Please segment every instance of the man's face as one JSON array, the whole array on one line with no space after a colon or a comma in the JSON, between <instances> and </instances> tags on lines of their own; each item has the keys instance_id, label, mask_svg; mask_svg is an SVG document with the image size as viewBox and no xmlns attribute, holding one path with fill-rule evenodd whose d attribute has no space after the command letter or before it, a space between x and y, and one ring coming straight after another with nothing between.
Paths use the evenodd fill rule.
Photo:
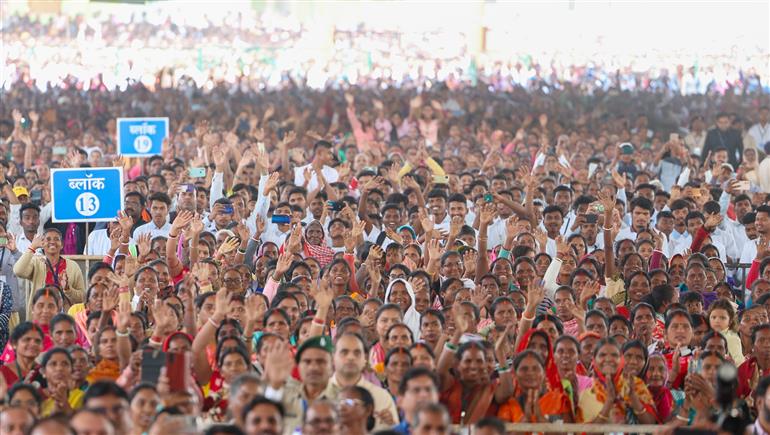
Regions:
<instances>
[{"instance_id":1,"label":"man's face","mask_svg":"<svg viewBox=\"0 0 770 435\"><path fill-rule=\"evenodd\" d=\"M140 213L142 209L141 203L138 197L133 195L125 197L124 202L124 208L126 213L133 218L135 223L140 216Z\"/></svg>"},{"instance_id":2,"label":"man's face","mask_svg":"<svg viewBox=\"0 0 770 435\"><path fill-rule=\"evenodd\" d=\"M180 192L178 195L178 199L177 208L180 210L186 210L194 212L196 211L196 197L195 192Z\"/></svg>"},{"instance_id":3,"label":"man's face","mask_svg":"<svg viewBox=\"0 0 770 435\"><path fill-rule=\"evenodd\" d=\"M40 215L38 211L34 209L25 209L21 214L21 224L23 228L26 232L37 232L39 226L40 220Z\"/></svg>"},{"instance_id":4,"label":"man's face","mask_svg":"<svg viewBox=\"0 0 770 435\"><path fill-rule=\"evenodd\" d=\"M399 406L407 416L413 416L418 407L424 404L437 403L439 399L438 395L438 391L432 379L427 376L418 376L408 381L404 394L399 396L397 400Z\"/></svg>"},{"instance_id":5,"label":"man's face","mask_svg":"<svg viewBox=\"0 0 770 435\"><path fill-rule=\"evenodd\" d=\"M695 236L696 233L698 229L702 226L703 226L704 221L702 219L698 218L692 218L688 220L687 221L687 230L690 235Z\"/></svg>"},{"instance_id":6,"label":"man's face","mask_svg":"<svg viewBox=\"0 0 770 435\"><path fill-rule=\"evenodd\" d=\"M439 216L443 215L446 211L446 199L439 197L432 197L434 198L429 198L428 202L431 214L435 216ZM440 222L435 222L438 223Z\"/></svg>"},{"instance_id":7,"label":"man's face","mask_svg":"<svg viewBox=\"0 0 770 435\"><path fill-rule=\"evenodd\" d=\"M115 429L108 419L105 416L95 412L82 412L73 417L70 424L77 434L78 435L111 435L116 433Z\"/></svg>"},{"instance_id":8,"label":"man's face","mask_svg":"<svg viewBox=\"0 0 770 435\"><path fill-rule=\"evenodd\" d=\"M248 435L280 435L283 431L283 419L278 410L275 406L268 404L261 404L254 407L246 416L244 423L244 432Z\"/></svg>"},{"instance_id":9,"label":"man's face","mask_svg":"<svg viewBox=\"0 0 770 435\"><path fill-rule=\"evenodd\" d=\"M331 366L331 356L325 351L320 349L310 348L303 352L299 362L299 369L300 375L304 382L313 385L325 385L331 376L332 367Z\"/></svg>"},{"instance_id":10,"label":"man's face","mask_svg":"<svg viewBox=\"0 0 770 435\"><path fill-rule=\"evenodd\" d=\"M366 365L366 358L364 349L362 343L355 337L347 335L340 338L335 345L334 364L336 371L347 377L351 377L359 376Z\"/></svg>"},{"instance_id":11,"label":"man's face","mask_svg":"<svg viewBox=\"0 0 770 435\"><path fill-rule=\"evenodd\" d=\"M150 209L150 213L153 221L159 226L165 224L168 213L168 205L164 202L155 200L157 201L152 201Z\"/></svg>"},{"instance_id":12,"label":"man's face","mask_svg":"<svg viewBox=\"0 0 770 435\"><path fill-rule=\"evenodd\" d=\"M640 229L647 228L650 220L650 213L648 210L641 207L635 207L632 212L632 216L633 226L636 229Z\"/></svg>"},{"instance_id":13,"label":"man's face","mask_svg":"<svg viewBox=\"0 0 770 435\"><path fill-rule=\"evenodd\" d=\"M289 196L288 201L290 205L296 205L303 209L305 208L306 204L306 199L304 195L300 193L293 193Z\"/></svg>"},{"instance_id":14,"label":"man's face","mask_svg":"<svg viewBox=\"0 0 770 435\"><path fill-rule=\"evenodd\" d=\"M673 232L674 226L674 219L670 217L664 217L658 219L656 225L657 229L665 234L669 235Z\"/></svg>"},{"instance_id":15,"label":"man's face","mask_svg":"<svg viewBox=\"0 0 770 435\"><path fill-rule=\"evenodd\" d=\"M583 237L590 241L595 240L597 235L597 223L583 223L580 227L580 232Z\"/></svg>"},{"instance_id":16,"label":"man's face","mask_svg":"<svg viewBox=\"0 0 770 435\"><path fill-rule=\"evenodd\" d=\"M418 423L412 433L416 435L446 435L450 434L450 423L445 413L443 413L424 411L418 413Z\"/></svg>"},{"instance_id":17,"label":"man's face","mask_svg":"<svg viewBox=\"0 0 770 435\"><path fill-rule=\"evenodd\" d=\"M25 408L12 408L11 409L7 409L0 413L0 433L8 435L25 435L34 423L34 417Z\"/></svg>"},{"instance_id":18,"label":"man's face","mask_svg":"<svg viewBox=\"0 0 770 435\"><path fill-rule=\"evenodd\" d=\"M550 236L558 233L563 223L563 218L561 214L554 211L544 215L544 225L549 235Z\"/></svg>"},{"instance_id":19,"label":"man's face","mask_svg":"<svg viewBox=\"0 0 770 435\"><path fill-rule=\"evenodd\" d=\"M302 433L310 435L322 435L338 433L337 421L339 420L337 413L333 406L329 403L323 402L316 402L307 409L306 413L305 422L302 428Z\"/></svg>"},{"instance_id":20,"label":"man's face","mask_svg":"<svg viewBox=\"0 0 770 435\"><path fill-rule=\"evenodd\" d=\"M395 231L399 227L401 223L401 213L396 209L387 209L383 215L383 224L387 227Z\"/></svg>"},{"instance_id":21,"label":"man's face","mask_svg":"<svg viewBox=\"0 0 770 435\"><path fill-rule=\"evenodd\" d=\"M235 394L231 394L228 401L228 408L230 415L234 417L238 421L240 421L242 411L244 406L248 404L259 392L259 384L255 382L247 382L242 384Z\"/></svg>"},{"instance_id":22,"label":"man's face","mask_svg":"<svg viewBox=\"0 0 770 435\"><path fill-rule=\"evenodd\" d=\"M770 234L770 215L764 212L757 212L755 221L754 225L757 233L761 235L766 235Z\"/></svg>"},{"instance_id":23,"label":"man's face","mask_svg":"<svg viewBox=\"0 0 770 435\"><path fill-rule=\"evenodd\" d=\"M730 126L730 122L729 117L725 116L717 118L716 123L717 127L722 131L724 131L728 130Z\"/></svg>"},{"instance_id":24,"label":"man's face","mask_svg":"<svg viewBox=\"0 0 770 435\"><path fill-rule=\"evenodd\" d=\"M117 433L127 433L131 431L132 425L129 415L129 404L125 399L112 395L107 395L103 396L90 398L86 404L86 408L91 410L98 414L106 416L115 427Z\"/></svg>"},{"instance_id":25,"label":"man's face","mask_svg":"<svg viewBox=\"0 0 770 435\"><path fill-rule=\"evenodd\" d=\"M571 196L570 192L562 190L557 192L554 196L554 204L558 206L564 213L568 213L571 203Z\"/></svg>"}]
</instances>

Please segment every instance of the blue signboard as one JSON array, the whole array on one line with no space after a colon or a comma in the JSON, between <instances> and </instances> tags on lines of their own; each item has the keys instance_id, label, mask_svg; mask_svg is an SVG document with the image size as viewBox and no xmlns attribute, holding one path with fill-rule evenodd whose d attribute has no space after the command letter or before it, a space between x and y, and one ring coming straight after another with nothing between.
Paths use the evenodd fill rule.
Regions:
<instances>
[{"instance_id":1,"label":"blue signboard","mask_svg":"<svg viewBox=\"0 0 770 435\"><path fill-rule=\"evenodd\" d=\"M116 218L123 205L123 169L118 167L110 167L108 168L72 168L52 169L50 177L51 185L52 218L53 222L96 222L111 221Z\"/></svg>"},{"instance_id":2,"label":"blue signboard","mask_svg":"<svg viewBox=\"0 0 770 435\"><path fill-rule=\"evenodd\" d=\"M119 154L130 157L147 157L161 154L163 142L169 135L169 119L167 117L157 118L117 118L117 142Z\"/></svg>"}]
</instances>

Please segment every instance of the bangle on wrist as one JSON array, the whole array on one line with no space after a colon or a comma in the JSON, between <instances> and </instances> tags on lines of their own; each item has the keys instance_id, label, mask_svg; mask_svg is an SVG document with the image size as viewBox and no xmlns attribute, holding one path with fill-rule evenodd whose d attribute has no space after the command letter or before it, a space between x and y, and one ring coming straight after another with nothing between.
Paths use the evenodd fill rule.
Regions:
<instances>
[{"instance_id":1,"label":"bangle on wrist","mask_svg":"<svg viewBox=\"0 0 770 435\"><path fill-rule=\"evenodd\" d=\"M244 249L238 248L237 251L238 254L244 255L246 254L246 250Z\"/></svg>"},{"instance_id":2,"label":"bangle on wrist","mask_svg":"<svg viewBox=\"0 0 770 435\"><path fill-rule=\"evenodd\" d=\"M117 337L127 337L131 334L130 333L129 331L124 332L120 332L122 331L116 329L115 332Z\"/></svg>"},{"instance_id":3,"label":"bangle on wrist","mask_svg":"<svg viewBox=\"0 0 770 435\"><path fill-rule=\"evenodd\" d=\"M214 317L210 317L208 320L209 323L215 328L219 328L221 321L220 322L216 322L213 318Z\"/></svg>"},{"instance_id":4,"label":"bangle on wrist","mask_svg":"<svg viewBox=\"0 0 770 435\"><path fill-rule=\"evenodd\" d=\"M458 350L458 346L453 344L449 342L446 342L444 346L447 351L454 353Z\"/></svg>"},{"instance_id":5,"label":"bangle on wrist","mask_svg":"<svg viewBox=\"0 0 770 435\"><path fill-rule=\"evenodd\" d=\"M603 231L612 231L612 228L602 227Z\"/></svg>"},{"instance_id":6,"label":"bangle on wrist","mask_svg":"<svg viewBox=\"0 0 770 435\"><path fill-rule=\"evenodd\" d=\"M169 238L174 239L174 238L178 238L179 237L178 233L177 235L172 235L174 234L169 233Z\"/></svg>"},{"instance_id":7,"label":"bangle on wrist","mask_svg":"<svg viewBox=\"0 0 770 435\"><path fill-rule=\"evenodd\" d=\"M325 321L324 320L317 317L315 317L312 319L312 323L319 325L325 325Z\"/></svg>"},{"instance_id":8,"label":"bangle on wrist","mask_svg":"<svg viewBox=\"0 0 770 435\"><path fill-rule=\"evenodd\" d=\"M688 417L684 417L680 415L677 414L675 417L677 420L687 423L689 423L689 419Z\"/></svg>"},{"instance_id":9,"label":"bangle on wrist","mask_svg":"<svg viewBox=\"0 0 770 435\"><path fill-rule=\"evenodd\" d=\"M523 312L521 318L523 320L529 321L531 322L532 320L533 322L536 317L536 315L531 316L533 317L528 317L526 314L526 312Z\"/></svg>"}]
</instances>

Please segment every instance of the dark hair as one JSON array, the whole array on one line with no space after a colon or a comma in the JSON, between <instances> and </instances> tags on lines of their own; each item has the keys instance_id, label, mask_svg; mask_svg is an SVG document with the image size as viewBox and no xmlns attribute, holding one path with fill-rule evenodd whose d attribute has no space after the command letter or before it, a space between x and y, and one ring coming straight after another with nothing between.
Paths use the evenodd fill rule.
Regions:
<instances>
[{"instance_id":1,"label":"dark hair","mask_svg":"<svg viewBox=\"0 0 770 435\"><path fill-rule=\"evenodd\" d=\"M563 325L560 319L554 315L548 314L539 314L535 319L532 324L532 329L536 329L539 324L545 321L550 321L554 324L560 336L564 333Z\"/></svg>"},{"instance_id":2,"label":"dark hair","mask_svg":"<svg viewBox=\"0 0 770 435\"><path fill-rule=\"evenodd\" d=\"M77 331L77 325L75 321L72 317L65 313L58 313L53 316L49 322L49 329L52 333L55 326L60 323L65 322L70 323L75 331Z\"/></svg>"},{"instance_id":3,"label":"dark hair","mask_svg":"<svg viewBox=\"0 0 770 435\"><path fill-rule=\"evenodd\" d=\"M513 360L513 367L516 371L520 365L525 358L530 357L535 358L544 369L545 365L544 362L540 354L531 349L526 349L517 354Z\"/></svg>"},{"instance_id":4,"label":"dark hair","mask_svg":"<svg viewBox=\"0 0 770 435\"><path fill-rule=\"evenodd\" d=\"M398 395L403 396L406 391L408 386L408 382L416 378L421 377L428 377L432 382L437 391L439 387L439 381L437 376L434 371L428 369L423 367L414 367L407 370L403 376L399 384L398 389Z\"/></svg>"},{"instance_id":5,"label":"dark hair","mask_svg":"<svg viewBox=\"0 0 770 435\"><path fill-rule=\"evenodd\" d=\"M148 199L150 202L159 201L164 203L168 206L170 206L172 202L170 197L166 193L162 192L155 192L150 195Z\"/></svg>"},{"instance_id":6,"label":"dark hair","mask_svg":"<svg viewBox=\"0 0 770 435\"><path fill-rule=\"evenodd\" d=\"M507 434L505 424L501 420L495 417L484 417L475 424L474 426L476 430L487 428L491 430L498 435L503 435Z\"/></svg>"},{"instance_id":7,"label":"dark hair","mask_svg":"<svg viewBox=\"0 0 770 435\"><path fill-rule=\"evenodd\" d=\"M276 402L269 399L261 395L258 395L251 400L242 410L241 416L243 420L246 420L248 413L256 407L260 405L266 405L273 406L277 410L283 420L285 415L285 411L283 406L280 402Z\"/></svg>"},{"instance_id":8,"label":"dark hair","mask_svg":"<svg viewBox=\"0 0 770 435\"><path fill-rule=\"evenodd\" d=\"M713 338L718 337L723 341L726 351L728 348L728 343L726 337L718 331L710 330L703 336L700 344L701 348L705 349L707 342Z\"/></svg>"},{"instance_id":9,"label":"dark hair","mask_svg":"<svg viewBox=\"0 0 770 435\"><path fill-rule=\"evenodd\" d=\"M756 337L759 332L764 331L770 331L770 323L765 323L757 325L753 329L752 327L751 336L751 341L753 345L756 341Z\"/></svg>"},{"instance_id":10,"label":"dark hair","mask_svg":"<svg viewBox=\"0 0 770 435\"><path fill-rule=\"evenodd\" d=\"M654 308L649 304L645 302L640 302L635 306L631 312L630 318L630 322L633 323L635 319L636 315L639 310L643 308L645 309L649 309L652 315L654 316L656 312Z\"/></svg>"},{"instance_id":11,"label":"dark hair","mask_svg":"<svg viewBox=\"0 0 770 435\"><path fill-rule=\"evenodd\" d=\"M40 326L30 321L26 321L19 324L15 327L11 333L10 338L10 343L16 343L25 335L29 332L34 330L38 332L42 340L44 338L44 334Z\"/></svg>"},{"instance_id":12,"label":"dark hair","mask_svg":"<svg viewBox=\"0 0 770 435\"><path fill-rule=\"evenodd\" d=\"M48 350L43 356L41 360L40 367L45 368L47 364L53 356L57 354L64 354L71 365L73 362L72 358L67 349L60 347L55 347Z\"/></svg>"},{"instance_id":13,"label":"dark hair","mask_svg":"<svg viewBox=\"0 0 770 435\"><path fill-rule=\"evenodd\" d=\"M374 410L374 399L371 393L365 388L357 385L346 387L342 390L347 390L353 392L360 397L360 399L364 404L365 407L370 407L372 411L367 418L367 422L366 426L368 431L370 431L374 428L376 421L373 414Z\"/></svg>"},{"instance_id":14,"label":"dark hair","mask_svg":"<svg viewBox=\"0 0 770 435\"><path fill-rule=\"evenodd\" d=\"M438 318L439 321L442 327L444 327L446 323L446 321L445 317L441 311L435 309L429 308L431 309L428 309L421 315L420 320L420 325L422 328L422 321L425 317L429 315Z\"/></svg>"},{"instance_id":15,"label":"dark hair","mask_svg":"<svg viewBox=\"0 0 770 435\"><path fill-rule=\"evenodd\" d=\"M675 309L667 313L665 321L665 329L667 330L675 317L683 317L687 319L688 323L692 326L692 319L690 315L687 311L679 309Z\"/></svg>"},{"instance_id":16,"label":"dark hair","mask_svg":"<svg viewBox=\"0 0 770 435\"><path fill-rule=\"evenodd\" d=\"M96 398L107 396L115 396L130 403L129 397L125 390L116 384L115 382L102 380L94 383L87 389L83 398L83 406L87 408L89 400Z\"/></svg>"},{"instance_id":17,"label":"dark hair","mask_svg":"<svg viewBox=\"0 0 770 435\"><path fill-rule=\"evenodd\" d=\"M33 385L28 383L18 382L10 387L7 394L7 397L9 401L20 391L27 391L32 395L38 406L40 406L43 400L41 395L37 387Z\"/></svg>"},{"instance_id":18,"label":"dark hair","mask_svg":"<svg viewBox=\"0 0 770 435\"><path fill-rule=\"evenodd\" d=\"M408 349L404 347L394 347L388 351L385 357L384 362L384 366L388 367L387 366L393 356L399 354L405 355L408 357L410 368L413 362L412 357Z\"/></svg>"},{"instance_id":19,"label":"dark hair","mask_svg":"<svg viewBox=\"0 0 770 435\"><path fill-rule=\"evenodd\" d=\"M243 435L244 433L242 429L235 425L231 424L215 424L208 427L203 433L205 435L228 434L226 435Z\"/></svg>"}]
</instances>

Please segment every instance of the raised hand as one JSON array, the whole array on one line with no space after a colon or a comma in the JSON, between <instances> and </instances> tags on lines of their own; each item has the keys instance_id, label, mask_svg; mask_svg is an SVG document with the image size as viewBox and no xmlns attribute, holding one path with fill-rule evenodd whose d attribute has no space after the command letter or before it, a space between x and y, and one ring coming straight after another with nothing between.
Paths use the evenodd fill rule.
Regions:
<instances>
[{"instance_id":1,"label":"raised hand","mask_svg":"<svg viewBox=\"0 0 770 435\"><path fill-rule=\"evenodd\" d=\"M293 253L300 253L302 250L302 226L299 224L295 224L293 229L286 241L286 251Z\"/></svg>"},{"instance_id":2,"label":"raised hand","mask_svg":"<svg viewBox=\"0 0 770 435\"><path fill-rule=\"evenodd\" d=\"M138 236L136 240L138 251L140 257L146 256L151 250L151 233L146 233Z\"/></svg>"},{"instance_id":3,"label":"raised hand","mask_svg":"<svg viewBox=\"0 0 770 435\"><path fill-rule=\"evenodd\" d=\"M335 295L330 283L330 277L328 273L320 280L318 286L313 286L310 290L310 294L316 304L316 309L323 307L323 308L328 309L332 304Z\"/></svg>"},{"instance_id":4,"label":"raised hand","mask_svg":"<svg viewBox=\"0 0 770 435\"><path fill-rule=\"evenodd\" d=\"M238 247L239 241L237 237L230 237L217 249L217 256L223 256L233 251Z\"/></svg>"},{"instance_id":5,"label":"raised hand","mask_svg":"<svg viewBox=\"0 0 770 435\"><path fill-rule=\"evenodd\" d=\"M176 216L172 223L170 232L178 236L181 231L189 225L192 221L194 217L193 211L186 210L181 210Z\"/></svg>"},{"instance_id":6,"label":"raised hand","mask_svg":"<svg viewBox=\"0 0 770 435\"><path fill-rule=\"evenodd\" d=\"M109 234L110 245L112 250L117 250L120 244L120 240L122 235L122 228L118 225L113 227ZM10 241L10 236L9 239Z\"/></svg>"},{"instance_id":7,"label":"raised hand","mask_svg":"<svg viewBox=\"0 0 770 435\"><path fill-rule=\"evenodd\" d=\"M529 286L527 293L527 308L534 312L540 303L544 300L545 296L545 290L541 283L536 282L532 282Z\"/></svg>"},{"instance_id":8,"label":"raised hand","mask_svg":"<svg viewBox=\"0 0 770 435\"><path fill-rule=\"evenodd\" d=\"M246 300L246 310L247 322L251 322L252 325L261 325L263 320L263 316L267 310L267 307L263 298L255 295L250 295Z\"/></svg>"},{"instance_id":9,"label":"raised hand","mask_svg":"<svg viewBox=\"0 0 770 435\"><path fill-rule=\"evenodd\" d=\"M462 305L458 303L453 305L452 309L455 328L456 333L462 334L468 331L469 323L465 315L465 311Z\"/></svg>"},{"instance_id":10,"label":"raised hand","mask_svg":"<svg viewBox=\"0 0 770 435\"><path fill-rule=\"evenodd\" d=\"M119 301L118 307L117 326L117 330L121 332L126 332L129 328L131 316L131 304L130 299L126 298Z\"/></svg>"},{"instance_id":11,"label":"raised hand","mask_svg":"<svg viewBox=\"0 0 770 435\"><path fill-rule=\"evenodd\" d=\"M284 136L280 143L280 147L285 147L296 140L297 136L295 131L290 131L284 134Z\"/></svg>"},{"instance_id":12,"label":"raised hand","mask_svg":"<svg viewBox=\"0 0 770 435\"><path fill-rule=\"evenodd\" d=\"M130 238L132 228L134 224L133 218L123 211L118 211L118 221L119 225L122 230L122 234L126 237L126 239Z\"/></svg>"},{"instance_id":13,"label":"raised hand","mask_svg":"<svg viewBox=\"0 0 770 435\"><path fill-rule=\"evenodd\" d=\"M16 236L12 233L8 232L6 235L7 239L6 247L11 253L15 253L17 250L16 240Z\"/></svg>"},{"instance_id":14,"label":"raised hand","mask_svg":"<svg viewBox=\"0 0 770 435\"><path fill-rule=\"evenodd\" d=\"M294 359L288 344L282 340L275 340L266 346L266 359L264 363L265 370L264 375L269 385L275 389L280 389L289 377L294 367Z\"/></svg>"},{"instance_id":15,"label":"raised hand","mask_svg":"<svg viewBox=\"0 0 770 435\"><path fill-rule=\"evenodd\" d=\"M130 276L126 274L118 274L111 272L108 277L109 281L113 283L115 287L119 289L124 288L129 288L131 280Z\"/></svg>"},{"instance_id":16,"label":"raised hand","mask_svg":"<svg viewBox=\"0 0 770 435\"><path fill-rule=\"evenodd\" d=\"M40 234L42 235L38 235L35 237L30 245L30 249L34 251L43 247L45 242L44 235Z\"/></svg>"},{"instance_id":17,"label":"raised hand","mask_svg":"<svg viewBox=\"0 0 770 435\"><path fill-rule=\"evenodd\" d=\"M492 222L496 214L496 208L494 204L488 203L482 207L479 219L480 226L489 226Z\"/></svg>"},{"instance_id":18,"label":"raised hand","mask_svg":"<svg viewBox=\"0 0 770 435\"><path fill-rule=\"evenodd\" d=\"M274 280L279 281L282 276L288 271L291 266L292 262L292 254L288 252L284 252L279 255L277 263L274 270Z\"/></svg>"},{"instance_id":19,"label":"raised hand","mask_svg":"<svg viewBox=\"0 0 770 435\"><path fill-rule=\"evenodd\" d=\"M706 218L705 222L704 227L707 231L712 232L720 225L723 219L721 213L716 213L712 214L709 214Z\"/></svg>"},{"instance_id":20,"label":"raised hand","mask_svg":"<svg viewBox=\"0 0 770 435\"><path fill-rule=\"evenodd\" d=\"M110 312L117 307L119 299L119 293L117 287L111 287L104 290L102 297L102 310L106 312Z\"/></svg>"},{"instance_id":21,"label":"raised hand","mask_svg":"<svg viewBox=\"0 0 770 435\"><path fill-rule=\"evenodd\" d=\"M265 184L262 194L264 196L268 196L270 192L275 189L278 185L280 181L280 172L275 172L270 175Z\"/></svg>"}]
</instances>

